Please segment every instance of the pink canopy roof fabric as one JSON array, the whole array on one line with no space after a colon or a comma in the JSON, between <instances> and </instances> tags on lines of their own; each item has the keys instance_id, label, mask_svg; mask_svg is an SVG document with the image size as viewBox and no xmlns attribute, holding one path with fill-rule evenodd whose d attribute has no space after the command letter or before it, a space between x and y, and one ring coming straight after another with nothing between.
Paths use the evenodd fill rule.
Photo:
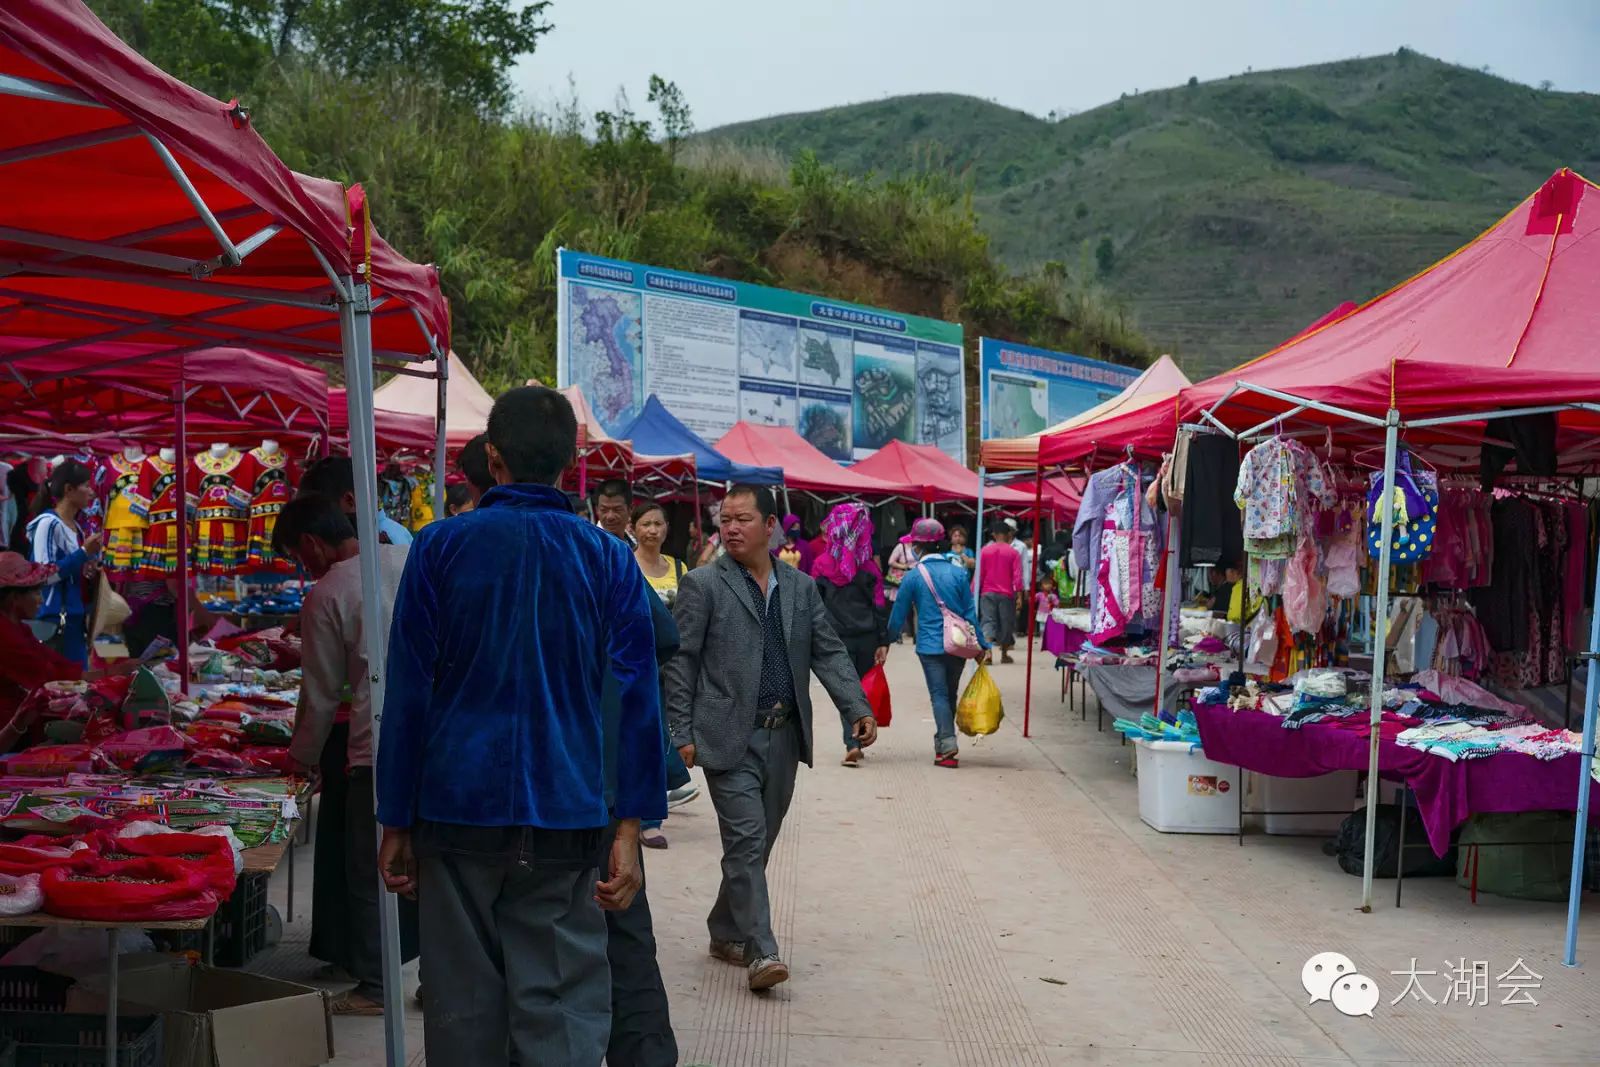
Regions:
<instances>
[{"instance_id":1,"label":"pink canopy roof fabric","mask_svg":"<svg viewBox=\"0 0 1600 1067\"><path fill-rule=\"evenodd\" d=\"M1162 355L1119 394L1038 434L1018 438L985 440L980 448L984 467L996 470L1034 469L1037 465L1040 441L1044 438L1093 427L1155 404L1170 403L1180 390L1192 384L1169 355Z\"/></svg>"},{"instance_id":2,"label":"pink canopy roof fabric","mask_svg":"<svg viewBox=\"0 0 1600 1067\"><path fill-rule=\"evenodd\" d=\"M868 458L857 463L850 470L888 482L915 487L914 499L924 502L977 501L980 483L979 476L935 446L892 441ZM1034 498L1000 486L989 486L984 493L985 506L1031 506Z\"/></svg>"},{"instance_id":3,"label":"pink canopy roof fabric","mask_svg":"<svg viewBox=\"0 0 1600 1067\"><path fill-rule=\"evenodd\" d=\"M374 234L362 191L291 172L260 139L243 108L212 99L157 69L112 34L79 0L15 0L0 6L0 184L0 255L8 268L0 286L0 307L12 332L70 344L122 340L168 348L254 342L254 347L326 359L339 352L339 333L328 272L369 277L381 302L373 317L374 349L414 357L448 345L449 315L431 269L407 263Z\"/></svg>"},{"instance_id":4,"label":"pink canopy roof fabric","mask_svg":"<svg viewBox=\"0 0 1600 1067\"><path fill-rule=\"evenodd\" d=\"M376 443L381 451L390 452L405 451L432 455L437 446L435 417L378 409L374 409ZM346 389L331 389L328 396L329 434L336 446L348 447L348 399Z\"/></svg>"},{"instance_id":5,"label":"pink canopy roof fabric","mask_svg":"<svg viewBox=\"0 0 1600 1067\"><path fill-rule=\"evenodd\" d=\"M485 431L493 400L476 380L458 356L452 351L447 356L446 409L447 444L450 449L460 448L473 437ZM437 420L437 378L400 374L376 389L373 396L375 408L407 415L423 416L432 424ZM416 369L433 374L437 364L430 360L420 363Z\"/></svg>"},{"instance_id":6,"label":"pink canopy roof fabric","mask_svg":"<svg viewBox=\"0 0 1600 1067\"><path fill-rule=\"evenodd\" d=\"M1564 168L1480 236L1423 272L1348 313L1291 340L1263 356L1183 392L1182 407L1185 418L1218 402L1238 381L1262 386L1380 419L1392 405L1407 419L1600 400L1600 365L1593 354L1600 327L1600 239L1600 192L1585 178ZM1217 417L1238 429L1253 426L1291 408L1294 404L1256 393L1238 392L1215 412ZM1568 411L1561 416L1562 429L1587 433L1597 425L1593 414ZM1340 417L1305 411L1298 418L1337 424ZM1416 440L1435 438L1433 431L1421 430Z\"/></svg>"},{"instance_id":7,"label":"pink canopy roof fabric","mask_svg":"<svg viewBox=\"0 0 1600 1067\"><path fill-rule=\"evenodd\" d=\"M108 435L166 441L176 432L173 398L180 379L185 387L185 410L194 433L258 436L264 431L320 436L326 432L328 387L324 372L286 357L232 348L205 349L182 356L150 355L146 346L111 343L21 359L11 364L12 375L0 379L0 428L12 433L42 432L65 435ZM33 339L0 336L0 357L27 349L37 343Z\"/></svg>"},{"instance_id":8,"label":"pink canopy roof fabric","mask_svg":"<svg viewBox=\"0 0 1600 1067\"><path fill-rule=\"evenodd\" d=\"M784 472L784 483L787 488L831 495L879 495L916 497L920 490L918 486L883 478L876 478L839 465L802 438L792 428L777 426L760 426L742 421L735 424L715 445L716 450L736 462L781 468Z\"/></svg>"}]
</instances>

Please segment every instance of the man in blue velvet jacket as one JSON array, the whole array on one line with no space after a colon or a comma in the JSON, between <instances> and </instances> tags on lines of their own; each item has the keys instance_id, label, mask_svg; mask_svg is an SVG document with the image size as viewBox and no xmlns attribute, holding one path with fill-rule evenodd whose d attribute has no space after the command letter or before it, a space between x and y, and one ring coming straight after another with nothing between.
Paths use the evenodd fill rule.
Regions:
<instances>
[{"instance_id":1,"label":"man in blue velvet jacket","mask_svg":"<svg viewBox=\"0 0 1600 1067\"><path fill-rule=\"evenodd\" d=\"M431 980L424 1005L426 1052L434 1062L467 1065L519 1063L599 1067L611 1029L606 925L601 909L626 910L640 886L639 820L666 814L660 702L648 587L627 546L576 515L555 483L576 458L576 422L569 403L557 392L537 386L514 389L496 401L488 422L489 465L497 483L471 512L423 528L414 541L395 601L377 768L379 822L385 827L379 862L392 891L418 894L422 952ZM601 696L608 667L621 690L612 811L607 808L606 730ZM601 882L596 880L602 839L612 812L620 821Z\"/></svg>"}]
</instances>

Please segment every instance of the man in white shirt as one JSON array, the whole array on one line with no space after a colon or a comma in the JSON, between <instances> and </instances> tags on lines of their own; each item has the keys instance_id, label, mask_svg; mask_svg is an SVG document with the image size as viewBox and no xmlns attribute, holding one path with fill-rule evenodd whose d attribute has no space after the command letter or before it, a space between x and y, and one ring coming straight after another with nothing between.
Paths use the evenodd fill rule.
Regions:
<instances>
[{"instance_id":1,"label":"man in white shirt","mask_svg":"<svg viewBox=\"0 0 1600 1067\"><path fill-rule=\"evenodd\" d=\"M303 493L285 505L274 528L274 549L301 564L316 583L304 599L301 615L302 680L290 755L302 773L310 774L321 765L325 776L343 774L346 796L342 819L332 820L326 802L319 825L317 880L332 879L342 892L313 892L313 929L332 936L314 939L313 954L349 973L357 982L356 988L333 1003L337 1014L382 1015L383 998L376 819L373 786L373 728L370 680L363 622L359 543L338 499L318 493ZM383 643L387 644L393 604L409 548L384 542L378 546L381 584L380 616ZM323 752L345 707L349 717L346 767L326 765ZM417 917L415 901L400 900L403 959L416 957ZM328 849L320 842L323 834L337 835L341 848ZM323 862L336 852L343 857L342 865ZM318 907L339 912L317 916Z\"/></svg>"},{"instance_id":2,"label":"man in white shirt","mask_svg":"<svg viewBox=\"0 0 1600 1067\"><path fill-rule=\"evenodd\" d=\"M1018 554L1022 563L1022 568L1024 592L1030 592L1035 579L1032 567L1032 551L1030 538L1021 535L1017 521L1012 518L1006 518L1003 523L1009 530L1012 536L1011 546Z\"/></svg>"}]
</instances>

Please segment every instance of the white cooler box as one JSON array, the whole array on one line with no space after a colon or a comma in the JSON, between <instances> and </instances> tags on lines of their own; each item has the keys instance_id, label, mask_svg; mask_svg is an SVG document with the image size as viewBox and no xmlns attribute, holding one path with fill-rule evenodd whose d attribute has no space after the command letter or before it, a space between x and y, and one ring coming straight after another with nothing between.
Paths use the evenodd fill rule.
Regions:
<instances>
[{"instance_id":1,"label":"white cooler box","mask_svg":"<svg viewBox=\"0 0 1600 1067\"><path fill-rule=\"evenodd\" d=\"M1140 818L1159 832L1236 834L1239 830L1239 808L1240 768L1206 759L1203 751L1186 742L1136 740Z\"/></svg>"},{"instance_id":2,"label":"white cooler box","mask_svg":"<svg viewBox=\"0 0 1600 1067\"><path fill-rule=\"evenodd\" d=\"M1331 835L1337 832L1344 818L1354 809L1358 775L1355 770L1343 770L1312 777L1288 778L1252 774L1251 785L1254 798L1249 806L1269 813L1262 816L1266 834L1297 835L1326 833ZM1297 812L1336 812L1336 814L1293 814Z\"/></svg>"}]
</instances>

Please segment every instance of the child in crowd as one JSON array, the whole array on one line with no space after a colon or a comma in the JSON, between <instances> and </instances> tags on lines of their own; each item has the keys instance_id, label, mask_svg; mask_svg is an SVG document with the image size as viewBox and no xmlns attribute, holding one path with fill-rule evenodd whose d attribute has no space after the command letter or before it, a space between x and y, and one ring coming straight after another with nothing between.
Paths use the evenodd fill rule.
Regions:
<instances>
[{"instance_id":1,"label":"child in crowd","mask_svg":"<svg viewBox=\"0 0 1600 1067\"><path fill-rule=\"evenodd\" d=\"M1036 629L1042 644L1045 627L1051 616L1051 612L1060 606L1060 598L1057 592L1057 585L1054 576L1046 574L1042 579L1038 591L1035 595L1035 607Z\"/></svg>"}]
</instances>

